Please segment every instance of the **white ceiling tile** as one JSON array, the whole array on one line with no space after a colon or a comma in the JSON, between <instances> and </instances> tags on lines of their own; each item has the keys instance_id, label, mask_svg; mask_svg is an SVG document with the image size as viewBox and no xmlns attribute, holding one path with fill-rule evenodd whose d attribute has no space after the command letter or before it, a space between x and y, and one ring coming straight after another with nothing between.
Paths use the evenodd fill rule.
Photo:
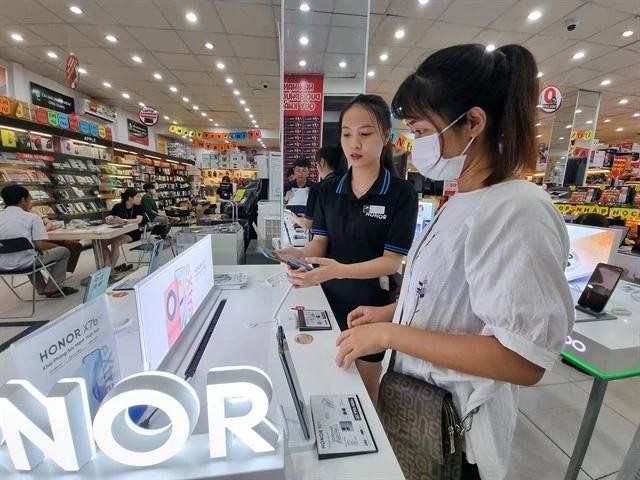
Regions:
<instances>
[{"instance_id":1,"label":"white ceiling tile","mask_svg":"<svg viewBox=\"0 0 640 480\"><path fill-rule=\"evenodd\" d=\"M623 68L629 65L638 64L640 61L640 54L631 50L624 49L620 49L609 52L594 60L584 63L583 67L610 72Z\"/></svg>"},{"instance_id":2,"label":"white ceiling tile","mask_svg":"<svg viewBox=\"0 0 640 480\"><path fill-rule=\"evenodd\" d=\"M499 30L533 33L538 32L560 20L583 4L582 0L543 1L537 0L520 0L510 9L503 15L491 23L490 27ZM527 17L530 12L537 9L541 11L542 17L536 21L529 21Z\"/></svg>"},{"instance_id":3,"label":"white ceiling tile","mask_svg":"<svg viewBox=\"0 0 640 480\"><path fill-rule=\"evenodd\" d=\"M532 36L527 33L511 32L501 31L490 29L485 29L478 34L473 40L474 43L480 43L484 45L494 44L497 47L503 46L509 44L522 44Z\"/></svg>"},{"instance_id":4,"label":"white ceiling tile","mask_svg":"<svg viewBox=\"0 0 640 480\"><path fill-rule=\"evenodd\" d=\"M308 25L312 25L327 26L331 25L333 14L329 12L324 12L314 11L305 13L296 8L285 12L285 24Z\"/></svg>"},{"instance_id":5,"label":"white ceiling tile","mask_svg":"<svg viewBox=\"0 0 640 480\"><path fill-rule=\"evenodd\" d=\"M226 75L234 75L243 74L237 57L210 56L196 55L195 57L203 68L203 71L209 71L221 76L222 77ZM222 61L225 65L224 71L217 70L216 65L217 61Z\"/></svg>"},{"instance_id":6,"label":"white ceiling tile","mask_svg":"<svg viewBox=\"0 0 640 480\"><path fill-rule=\"evenodd\" d=\"M116 58L124 65L136 68L152 69L156 70L166 68L160 61L149 52L144 50L138 51L133 51L118 49L113 49L108 51L112 56ZM135 63L132 59L132 55L138 55L142 60L142 64Z\"/></svg>"},{"instance_id":7,"label":"white ceiling tile","mask_svg":"<svg viewBox=\"0 0 640 480\"><path fill-rule=\"evenodd\" d=\"M387 12L392 15L400 16L410 18L418 18L437 19L448 7L452 0L432 0L424 6L420 5L417 0L392 0Z\"/></svg>"},{"instance_id":8,"label":"white ceiling tile","mask_svg":"<svg viewBox=\"0 0 640 480\"><path fill-rule=\"evenodd\" d=\"M637 39L640 38L640 23L637 18L628 17L628 19L604 29L587 39L591 42L612 45L622 47L630 45L637 42ZM627 37L623 37L622 33L629 30L634 31L634 35ZM640 14L640 4L638 10Z\"/></svg>"},{"instance_id":9,"label":"white ceiling tile","mask_svg":"<svg viewBox=\"0 0 640 480\"><path fill-rule=\"evenodd\" d=\"M343 14L366 17L368 13L369 4L369 0L335 0L334 8L334 12L339 14Z\"/></svg>"},{"instance_id":10,"label":"white ceiling tile","mask_svg":"<svg viewBox=\"0 0 640 480\"><path fill-rule=\"evenodd\" d=\"M533 53L538 62L542 62L548 58L552 57L556 54L569 48L576 44L575 41L557 37L539 35L535 35L522 44Z\"/></svg>"},{"instance_id":11,"label":"white ceiling tile","mask_svg":"<svg viewBox=\"0 0 640 480\"><path fill-rule=\"evenodd\" d=\"M369 18L369 38L372 39L379 26L380 23L384 17L385 16L372 14Z\"/></svg>"},{"instance_id":12,"label":"white ceiling tile","mask_svg":"<svg viewBox=\"0 0 640 480\"><path fill-rule=\"evenodd\" d=\"M215 5L220 16L227 33L234 34L248 34L252 35L273 37L276 33L275 25L276 21L273 15L273 11L269 6L255 5L247 6L234 1L216 0ZM251 22L246 22L249 17Z\"/></svg>"},{"instance_id":13,"label":"white ceiling tile","mask_svg":"<svg viewBox=\"0 0 640 480\"><path fill-rule=\"evenodd\" d=\"M636 95L640 93L640 80L636 80L631 82L619 85L611 89L617 93L621 93L629 95L636 94ZM640 124L640 120L636 120L639 124Z\"/></svg>"},{"instance_id":14,"label":"white ceiling tile","mask_svg":"<svg viewBox=\"0 0 640 480\"><path fill-rule=\"evenodd\" d=\"M99 0L83 0L80 2L71 2L68 0L39 0L42 6L52 12L63 21L73 23L74 25L81 24L113 24L115 21L104 8L102 4L109 3ZM80 15L76 15L69 11L69 6L74 3L81 6L83 13ZM48 24L57 20L53 19Z\"/></svg>"},{"instance_id":15,"label":"white ceiling tile","mask_svg":"<svg viewBox=\"0 0 640 480\"><path fill-rule=\"evenodd\" d=\"M170 53L155 53L155 57L164 65L164 67L170 70L206 71L207 68L199 62L195 55L190 55Z\"/></svg>"},{"instance_id":16,"label":"white ceiling tile","mask_svg":"<svg viewBox=\"0 0 640 480\"><path fill-rule=\"evenodd\" d=\"M12 47L21 48L25 46L47 46L51 45L51 42L35 34L27 26L12 23L2 27L2 31L0 33L0 47ZM13 40L10 35L14 33L17 33L23 36L23 41L19 43Z\"/></svg>"},{"instance_id":17,"label":"white ceiling tile","mask_svg":"<svg viewBox=\"0 0 640 480\"><path fill-rule=\"evenodd\" d=\"M329 28L325 26L309 26L285 24L283 35L284 48L285 52L325 52L327 45L329 32ZM309 42L306 46L302 46L299 42L299 38L303 34L308 37Z\"/></svg>"},{"instance_id":18,"label":"white ceiling tile","mask_svg":"<svg viewBox=\"0 0 640 480\"><path fill-rule=\"evenodd\" d=\"M514 4L516 0L484 0L480 6L477 1L471 0L454 0L443 14L439 18L439 20L454 23L484 27L488 25L501 15L505 14L508 9Z\"/></svg>"},{"instance_id":19,"label":"white ceiling tile","mask_svg":"<svg viewBox=\"0 0 640 480\"><path fill-rule=\"evenodd\" d=\"M82 34L72 26L67 24L35 24L29 26L29 30L49 42L49 45L55 45L72 49L77 46L86 47L97 47L96 42Z\"/></svg>"},{"instance_id":20,"label":"white ceiling tile","mask_svg":"<svg viewBox=\"0 0 640 480\"><path fill-rule=\"evenodd\" d=\"M172 27L177 30L220 32L224 31L221 20L212 2L208 0L154 0L154 2ZM194 12L198 18L197 23L192 23L185 19L186 12Z\"/></svg>"},{"instance_id":21,"label":"white ceiling tile","mask_svg":"<svg viewBox=\"0 0 640 480\"><path fill-rule=\"evenodd\" d=\"M448 47L453 45L470 42L482 29L476 27L446 23L438 21L434 23L424 36L418 43L418 46L428 49L439 49Z\"/></svg>"},{"instance_id":22,"label":"white ceiling tile","mask_svg":"<svg viewBox=\"0 0 640 480\"><path fill-rule=\"evenodd\" d=\"M391 0L371 0L371 4L370 8L372 14L384 14L386 11L388 7L391 2Z\"/></svg>"},{"instance_id":23,"label":"white ceiling tile","mask_svg":"<svg viewBox=\"0 0 640 480\"><path fill-rule=\"evenodd\" d=\"M637 41L627 46L626 48L633 50L637 52L640 52L640 41ZM639 32L635 34L634 37L639 36L640 36L640 32ZM638 29L639 31L640 29L640 25Z\"/></svg>"},{"instance_id":24,"label":"white ceiling tile","mask_svg":"<svg viewBox=\"0 0 640 480\"><path fill-rule=\"evenodd\" d=\"M236 55L239 57L248 58L261 59L278 60L278 46L276 38L269 38L244 36L228 35L229 41L232 45Z\"/></svg>"},{"instance_id":25,"label":"white ceiling tile","mask_svg":"<svg viewBox=\"0 0 640 480\"><path fill-rule=\"evenodd\" d=\"M195 31L177 31L176 33L181 37L192 53L203 55L208 55L233 56L234 54L228 35L219 33L215 33ZM210 50L205 47L205 42L210 42L214 45L214 49Z\"/></svg>"},{"instance_id":26,"label":"white ceiling tile","mask_svg":"<svg viewBox=\"0 0 640 480\"><path fill-rule=\"evenodd\" d=\"M574 68L556 76L547 78L543 85L555 85L561 87L565 86L574 87L585 82L602 75L602 72L580 68Z\"/></svg>"},{"instance_id":27,"label":"white ceiling tile","mask_svg":"<svg viewBox=\"0 0 640 480\"><path fill-rule=\"evenodd\" d=\"M367 70L374 70L375 74L374 78L379 81L383 81L388 80L394 67L386 66L382 66L378 65L378 66L368 68ZM366 78L369 80L369 77Z\"/></svg>"},{"instance_id":28,"label":"white ceiling tile","mask_svg":"<svg viewBox=\"0 0 640 480\"><path fill-rule=\"evenodd\" d=\"M362 72L364 69L364 54L359 55L345 54L327 54L323 56L324 60L322 71L326 73L344 73L349 75L353 75L353 72ZM343 69L339 67L339 63L343 60L347 62L347 66Z\"/></svg>"},{"instance_id":29,"label":"white ceiling tile","mask_svg":"<svg viewBox=\"0 0 640 480\"><path fill-rule=\"evenodd\" d=\"M412 46L417 44L419 39L423 37L428 28L432 25L433 22L420 18L404 18L387 16L382 19L372 38L372 43L384 45ZM395 32L401 28L405 30L405 37L399 40L394 37Z\"/></svg>"},{"instance_id":30,"label":"white ceiling tile","mask_svg":"<svg viewBox=\"0 0 640 480\"><path fill-rule=\"evenodd\" d=\"M158 28L170 28L169 24L159 9L155 7L154 3L150 0L109 0L105 7L111 16L120 24L126 26Z\"/></svg>"},{"instance_id":31,"label":"white ceiling tile","mask_svg":"<svg viewBox=\"0 0 640 480\"><path fill-rule=\"evenodd\" d=\"M565 25L565 19L560 19L552 25L545 29L542 33L556 36L563 35L570 39L583 40L593 35L610 26L620 22L626 19L628 15L607 7L603 7L589 2L584 4L576 11L571 13L571 16L579 20L577 27L574 31L568 32Z\"/></svg>"},{"instance_id":32,"label":"white ceiling tile","mask_svg":"<svg viewBox=\"0 0 640 480\"><path fill-rule=\"evenodd\" d=\"M602 6L620 11L625 12L629 14L636 15L640 12L640 7L638 4L637 0L596 0L592 3L600 4Z\"/></svg>"},{"instance_id":33,"label":"white ceiling tile","mask_svg":"<svg viewBox=\"0 0 640 480\"><path fill-rule=\"evenodd\" d=\"M46 2L38 2L34 0L2 0L1 4L2 10L0 16L5 17L21 24L50 23L56 22L61 20L57 15L46 7Z\"/></svg>"},{"instance_id":34,"label":"white ceiling tile","mask_svg":"<svg viewBox=\"0 0 640 480\"><path fill-rule=\"evenodd\" d=\"M157 52L178 53L189 53L189 49L175 31L166 29L138 28L130 26L127 30L136 40L149 50Z\"/></svg>"},{"instance_id":35,"label":"white ceiling tile","mask_svg":"<svg viewBox=\"0 0 640 480\"><path fill-rule=\"evenodd\" d=\"M178 70L174 70L173 72L175 76L179 79L181 83L192 85L216 85L219 83L213 80L207 72L185 71Z\"/></svg>"},{"instance_id":36,"label":"white ceiling tile","mask_svg":"<svg viewBox=\"0 0 640 480\"><path fill-rule=\"evenodd\" d=\"M414 73L415 69L403 67L395 67L392 71L384 80L397 82L398 87L410 74Z\"/></svg>"},{"instance_id":37,"label":"white ceiling tile","mask_svg":"<svg viewBox=\"0 0 640 480\"><path fill-rule=\"evenodd\" d=\"M256 75L261 74L272 75L276 76L279 75L279 64L277 61L262 59L255 59L241 58L239 60L245 74L252 74Z\"/></svg>"},{"instance_id":38,"label":"white ceiling tile","mask_svg":"<svg viewBox=\"0 0 640 480\"><path fill-rule=\"evenodd\" d=\"M366 29L368 21L368 16L346 15L341 15L333 14L332 19L331 25L335 26L351 28L355 28Z\"/></svg>"},{"instance_id":39,"label":"white ceiling tile","mask_svg":"<svg viewBox=\"0 0 640 480\"><path fill-rule=\"evenodd\" d=\"M374 45L369 45L368 56L370 66L376 64L387 65L391 65L393 66L398 65L407 54L415 50L415 48L394 46ZM384 53L388 55L388 59L385 61L380 60L380 55Z\"/></svg>"},{"instance_id":40,"label":"white ceiling tile","mask_svg":"<svg viewBox=\"0 0 640 480\"><path fill-rule=\"evenodd\" d=\"M364 52L366 48L367 40L366 29L349 28L339 27L331 27L328 38L326 52L331 53L345 53L356 54Z\"/></svg>"},{"instance_id":41,"label":"white ceiling tile","mask_svg":"<svg viewBox=\"0 0 640 480\"><path fill-rule=\"evenodd\" d=\"M74 48L74 52L78 57L81 63L89 65L99 65L107 67L124 65L118 58L111 54L110 54L108 50L100 48L84 47Z\"/></svg>"},{"instance_id":42,"label":"white ceiling tile","mask_svg":"<svg viewBox=\"0 0 640 480\"><path fill-rule=\"evenodd\" d=\"M552 65L569 66L583 66L590 61L603 55L608 54L614 51L616 47L610 47L598 44L584 42L580 42L565 50L555 55L544 60L547 63ZM580 51L585 52L585 56L581 59L577 60L572 59L573 55Z\"/></svg>"},{"instance_id":43,"label":"white ceiling tile","mask_svg":"<svg viewBox=\"0 0 640 480\"><path fill-rule=\"evenodd\" d=\"M109 49L138 49L143 48L142 44L137 41L124 27L115 25L75 25L75 28L84 34L88 38L95 42L99 46ZM119 40L115 44L108 42L105 38L106 35L113 35Z\"/></svg>"},{"instance_id":44,"label":"white ceiling tile","mask_svg":"<svg viewBox=\"0 0 640 480\"><path fill-rule=\"evenodd\" d=\"M405 67L416 69L430 54L435 51L416 47L410 50L401 61L399 65Z\"/></svg>"}]
</instances>

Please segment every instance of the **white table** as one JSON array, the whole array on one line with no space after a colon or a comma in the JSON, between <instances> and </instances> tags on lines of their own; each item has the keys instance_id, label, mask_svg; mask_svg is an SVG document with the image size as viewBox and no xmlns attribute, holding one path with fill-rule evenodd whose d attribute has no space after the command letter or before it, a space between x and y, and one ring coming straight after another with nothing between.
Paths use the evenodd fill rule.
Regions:
<instances>
[{"instance_id":1,"label":"white table","mask_svg":"<svg viewBox=\"0 0 640 480\"><path fill-rule=\"evenodd\" d=\"M564 480L576 480L591 439L609 381L640 375L640 286L620 281L605 310L619 316L616 320L584 322L575 323L574 328L568 339L562 354L563 358L586 371L594 377L594 381L578 435ZM616 309L625 309L629 314L619 314ZM578 298L579 292L573 291L574 299Z\"/></svg>"},{"instance_id":2,"label":"white table","mask_svg":"<svg viewBox=\"0 0 640 480\"><path fill-rule=\"evenodd\" d=\"M403 475L355 366L346 371L337 368L334 361L337 351L335 343L339 330L331 313L331 320L334 327L332 331L312 332L314 342L302 346L293 340L297 330L287 327L288 322L283 320L289 315L291 307L301 304L311 309L324 309L331 312L327 301L320 287L293 290L283 306L281 313L292 356L306 402L312 394L358 394L379 450L373 454L318 461L316 450L291 454L287 461L287 475L291 480L320 479L348 480L352 479L389 480L404 479ZM191 382L203 402L207 371L212 367L246 365L259 367L269 375L273 383L274 395L269 414L274 419L278 418L279 405L293 405L278 356L275 337L276 325L271 320L272 314L287 287L286 282L277 287L270 287L263 280L282 271L280 265L216 266L215 272L245 271L249 276L249 283L246 289L222 292L221 298L226 298L227 302L196 373ZM130 323L117 336L123 376L132 373L141 363L134 295L130 294L123 297L110 296L111 311L115 324L123 324L128 318ZM195 432L206 429L206 418L202 415ZM259 323L254 328L249 327L249 323Z\"/></svg>"}]
</instances>

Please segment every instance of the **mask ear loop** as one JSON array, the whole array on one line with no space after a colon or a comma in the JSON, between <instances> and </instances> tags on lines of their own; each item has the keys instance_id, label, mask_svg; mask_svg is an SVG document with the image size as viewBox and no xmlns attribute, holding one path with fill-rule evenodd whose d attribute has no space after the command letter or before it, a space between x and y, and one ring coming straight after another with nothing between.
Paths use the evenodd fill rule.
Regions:
<instances>
[{"instance_id":1,"label":"mask ear loop","mask_svg":"<svg viewBox=\"0 0 640 480\"><path fill-rule=\"evenodd\" d=\"M463 117L469 112L469 109L460 115L453 121L442 130L438 135L438 140L440 144L440 157L435 165L439 164L443 157L442 150L442 144L441 142L442 134L459 121ZM470 146L473 141L474 141L475 137L472 137L471 139L460 155L464 155L467 150Z\"/></svg>"}]
</instances>

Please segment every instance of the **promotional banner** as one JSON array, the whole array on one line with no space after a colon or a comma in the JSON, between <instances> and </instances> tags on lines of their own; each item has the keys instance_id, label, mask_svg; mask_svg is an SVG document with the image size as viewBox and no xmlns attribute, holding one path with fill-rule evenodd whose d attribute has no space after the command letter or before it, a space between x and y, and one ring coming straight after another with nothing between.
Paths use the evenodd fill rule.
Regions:
<instances>
[{"instance_id":1,"label":"promotional banner","mask_svg":"<svg viewBox=\"0 0 640 480\"><path fill-rule=\"evenodd\" d=\"M157 124L159 119L159 112L153 108L149 107L142 107L139 112L139 118L142 123L148 126L153 126Z\"/></svg>"},{"instance_id":2,"label":"promotional banner","mask_svg":"<svg viewBox=\"0 0 640 480\"><path fill-rule=\"evenodd\" d=\"M8 93L8 89L7 72L6 68L2 65L0 65L0 95L7 95Z\"/></svg>"},{"instance_id":3,"label":"promotional banner","mask_svg":"<svg viewBox=\"0 0 640 480\"><path fill-rule=\"evenodd\" d=\"M75 112L75 106L73 98L42 86L33 82L30 82L32 104L66 114L69 114Z\"/></svg>"},{"instance_id":4,"label":"promotional banner","mask_svg":"<svg viewBox=\"0 0 640 480\"><path fill-rule=\"evenodd\" d=\"M66 78L67 86L72 89L76 89L79 81L79 61L77 57L74 53L70 53L68 57L66 62L65 73Z\"/></svg>"},{"instance_id":5,"label":"promotional banner","mask_svg":"<svg viewBox=\"0 0 640 480\"><path fill-rule=\"evenodd\" d=\"M303 75L285 74L284 79L283 95L284 127L283 131L284 153L284 169L291 167L296 158L303 157L313 162L316 153L322 143L322 128L324 85L324 77L320 75ZM317 176L314 165L314 172L312 176Z\"/></svg>"},{"instance_id":6,"label":"promotional banner","mask_svg":"<svg viewBox=\"0 0 640 480\"><path fill-rule=\"evenodd\" d=\"M147 277L135 287L144 364L146 369L154 369L158 367L206 297L213 286L213 260L211 235L207 236Z\"/></svg>"},{"instance_id":7,"label":"promotional banner","mask_svg":"<svg viewBox=\"0 0 640 480\"><path fill-rule=\"evenodd\" d=\"M613 162L611 169L611 177L616 179L625 174L627 167L627 160L628 160L627 156L615 156Z\"/></svg>"},{"instance_id":8,"label":"promotional banner","mask_svg":"<svg viewBox=\"0 0 640 480\"><path fill-rule=\"evenodd\" d=\"M83 106L82 113L90 115L99 118L108 122L116 122L117 114L115 108L98 102L94 100L84 99L82 105Z\"/></svg>"},{"instance_id":9,"label":"promotional banner","mask_svg":"<svg viewBox=\"0 0 640 480\"><path fill-rule=\"evenodd\" d=\"M149 146L149 135L147 126L134 121L130 119L127 119L127 125L128 137L129 141L137 143L142 145Z\"/></svg>"},{"instance_id":10,"label":"promotional banner","mask_svg":"<svg viewBox=\"0 0 640 480\"><path fill-rule=\"evenodd\" d=\"M234 150L238 148L238 144L234 142L235 143L229 143L217 144L199 140L193 139L191 144L195 147L203 148L207 150L216 151L221 151L219 152L225 151Z\"/></svg>"},{"instance_id":11,"label":"promotional banner","mask_svg":"<svg viewBox=\"0 0 640 480\"><path fill-rule=\"evenodd\" d=\"M235 140L237 141L253 139L262 137L262 132L258 129L252 129L244 131L225 132L217 131L203 131L183 126L175 125L169 125L169 132L181 136L186 136L192 139L203 140L211 142L222 142L230 140Z\"/></svg>"},{"instance_id":12,"label":"promotional banner","mask_svg":"<svg viewBox=\"0 0 640 480\"><path fill-rule=\"evenodd\" d=\"M58 380L63 378L82 377L86 381L92 415L96 412L101 402L109 391L120 379L119 367L115 341L106 296L102 295L90 303L82 304L15 343L11 347L11 353L18 377L28 380L43 392L48 392Z\"/></svg>"},{"instance_id":13,"label":"promotional banner","mask_svg":"<svg viewBox=\"0 0 640 480\"><path fill-rule=\"evenodd\" d=\"M81 119L75 115L69 115L42 107L33 106L27 103L4 96L0 96L0 115L9 116L23 120L36 122L45 125L75 132L81 133L87 136L107 140L112 140L112 132L111 127Z\"/></svg>"}]
</instances>

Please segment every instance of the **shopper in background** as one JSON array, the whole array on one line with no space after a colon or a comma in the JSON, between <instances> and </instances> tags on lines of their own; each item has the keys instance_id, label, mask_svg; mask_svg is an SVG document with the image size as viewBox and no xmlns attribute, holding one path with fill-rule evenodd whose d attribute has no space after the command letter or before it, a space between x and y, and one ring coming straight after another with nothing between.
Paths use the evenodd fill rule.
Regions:
<instances>
[{"instance_id":1,"label":"shopper in background","mask_svg":"<svg viewBox=\"0 0 640 480\"><path fill-rule=\"evenodd\" d=\"M32 197L27 189L18 185L8 185L1 190L0 194L6 206L0 213L0 240L20 238L27 238L39 254L41 260L45 265L54 263L47 268L55 282L60 286L62 293L58 290L54 282L50 279L45 283L42 273L36 272L35 277L29 276L31 282L35 284L36 290L40 295L45 295L49 298L58 298L64 295L70 295L78 292L76 288L61 286L65 279L70 253L67 248L51 244L48 239L44 224L40 216L31 212L32 206ZM33 265L33 258L34 252L29 250L10 254L0 254L0 270L19 270L29 268Z\"/></svg>"},{"instance_id":2,"label":"shopper in background","mask_svg":"<svg viewBox=\"0 0 640 480\"><path fill-rule=\"evenodd\" d=\"M77 241L67 240L47 240L48 243L58 246L64 247L68 249L70 253L70 256L67 265L67 272L72 273L75 271L80 256L83 250L83 247L81 243ZM46 217L42 217L42 219L46 232L55 231L56 227L53 222Z\"/></svg>"},{"instance_id":3,"label":"shopper in background","mask_svg":"<svg viewBox=\"0 0 640 480\"><path fill-rule=\"evenodd\" d=\"M217 193L221 199L226 200L230 200L233 194L233 184L229 176L225 175L222 179L219 187Z\"/></svg>"},{"instance_id":4,"label":"shopper in background","mask_svg":"<svg viewBox=\"0 0 640 480\"><path fill-rule=\"evenodd\" d=\"M151 234L158 235L164 240L169 233L171 228L170 225L172 222L167 216L160 214L154 198L156 191L155 185L152 183L145 183L143 186L145 193L142 197L141 202L142 208L143 206L145 220L149 222L154 222L158 224L153 227Z\"/></svg>"},{"instance_id":5,"label":"shopper in background","mask_svg":"<svg viewBox=\"0 0 640 480\"><path fill-rule=\"evenodd\" d=\"M309 175L311 166L309 160L303 157L297 158L294 163L294 171L295 179L285 184L283 192L285 202L289 202L292 198L294 194L294 189L305 189L310 187L314 183L309 179Z\"/></svg>"},{"instance_id":6,"label":"shopper in background","mask_svg":"<svg viewBox=\"0 0 640 480\"><path fill-rule=\"evenodd\" d=\"M290 281L298 287L321 284L341 330L348 329L347 314L359 305L385 306L392 302L390 292L382 286L383 278L395 274L400 267L403 256L407 254L412 242L416 223L418 202L414 189L408 182L393 175L394 169L392 156L390 111L385 101L377 95L358 95L344 108L340 115L341 143L345 155L350 161L351 167L346 174L323 182L319 189L312 228L313 240L302 249L286 248L282 253L296 256L319 266L310 272L289 270ZM372 401L376 403L384 350L357 355L356 364Z\"/></svg>"},{"instance_id":7,"label":"shopper in background","mask_svg":"<svg viewBox=\"0 0 640 480\"><path fill-rule=\"evenodd\" d=\"M346 369L357 358L391 349L397 352L394 371L437 385L451 392L461 418L471 413L472 427L465 435L463 479L505 479L518 409L518 385L535 385L555 362L574 321L574 305L564 273L569 251L569 241L565 224L546 193L530 182L515 179L520 171L535 168L536 150L535 127L538 92L537 67L531 52L518 45L505 45L492 52L477 44L450 47L432 54L402 83L392 102L394 116L405 120L414 136L412 162L423 176L436 180L457 180L458 192L447 202L411 250L398 304L385 307L359 307L348 315L350 328L339 336L337 364Z\"/></svg>"},{"instance_id":8,"label":"shopper in background","mask_svg":"<svg viewBox=\"0 0 640 480\"><path fill-rule=\"evenodd\" d=\"M106 217L106 223L112 225L136 224L141 227L146 222L140 196L135 188L127 188L121 195L121 202L113 206L110 215ZM109 240L101 240L102 244L104 262L105 266L110 266L112 270L119 271L129 270L133 265L127 264L117 265L121 247L125 244L135 241L139 241L141 237L141 231L139 228L132 231Z\"/></svg>"},{"instance_id":9,"label":"shopper in background","mask_svg":"<svg viewBox=\"0 0 640 480\"><path fill-rule=\"evenodd\" d=\"M316 156L316 164L321 182L312 184L310 187L304 215L300 216L290 211L289 216L293 223L302 227L305 232L310 229L313 221L313 215L320 185L325 181L332 179L337 175L342 175L346 169L346 162L341 146L325 146L318 149Z\"/></svg>"}]
</instances>

